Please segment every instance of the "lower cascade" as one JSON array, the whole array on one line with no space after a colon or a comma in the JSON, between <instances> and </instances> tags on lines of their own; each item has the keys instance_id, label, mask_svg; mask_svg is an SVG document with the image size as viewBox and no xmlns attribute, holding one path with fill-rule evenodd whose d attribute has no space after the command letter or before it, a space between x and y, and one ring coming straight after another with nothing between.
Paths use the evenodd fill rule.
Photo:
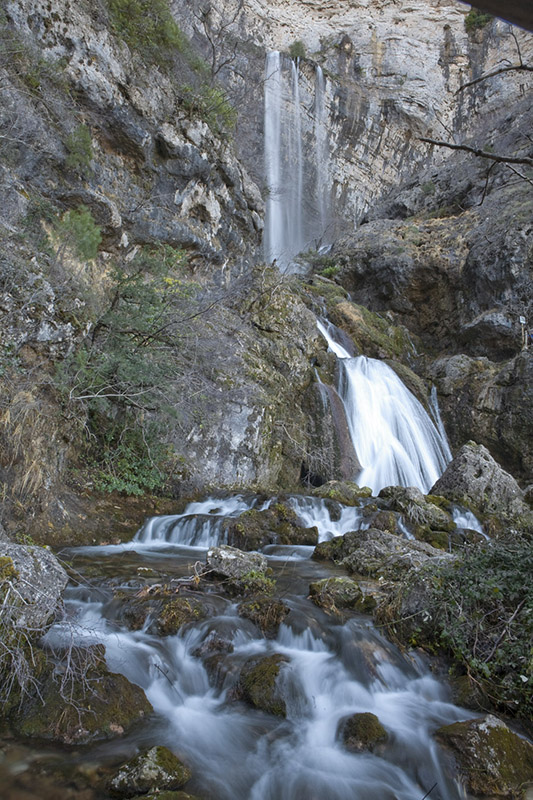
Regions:
<instances>
[{"instance_id":1,"label":"lower cascade","mask_svg":"<svg viewBox=\"0 0 533 800\"><path fill-rule=\"evenodd\" d=\"M389 485L414 486L426 493L440 476L452 456L443 429L432 421L422 405L385 362L363 356L351 358L349 353L334 337L334 326L318 322L319 329L327 341L330 348L340 360L341 367L339 393L344 405L351 438L362 469L355 479L362 486L369 486L374 494L378 494L381 489Z\"/></svg>"},{"instance_id":2,"label":"lower cascade","mask_svg":"<svg viewBox=\"0 0 533 800\"><path fill-rule=\"evenodd\" d=\"M74 636L82 645L104 643L109 667L143 688L157 715L136 736L130 734L130 745L166 744L192 767L194 778L188 791L219 800L307 800L315 797L342 800L420 800L431 785L433 800L459 800L464 794L443 768L442 754L430 735L437 727L466 718L469 714L449 701L447 688L433 677L419 657L405 655L381 635L366 615L352 614L344 621L331 618L307 598L309 582L332 574L322 563L311 560L312 547L277 546L264 548L288 611L274 638L266 638L251 621L239 615L237 603L215 592L202 596L209 612L203 620L183 626L177 635L156 636L146 624L138 631L127 630L117 614L114 594L142 569L168 575L176 582L191 573L191 558L201 558L200 552L216 542L222 516L236 517L254 508L264 510L268 504L253 498L234 496L191 503L182 515L150 519L131 543L115 547L77 548L68 552L75 568L81 572L88 566L123 575L120 584L69 589L67 603L71 623L58 623L48 636L51 645ZM282 661L276 686L285 711L279 716L235 700L236 677L248 661L274 656ZM318 498L297 496L287 499L304 526L317 525L320 541L367 525L361 508L337 507ZM354 714L374 714L385 730L382 743L361 752L348 750L342 739L343 725ZM215 653L215 662L199 657L213 641L225 643Z\"/></svg>"}]
</instances>

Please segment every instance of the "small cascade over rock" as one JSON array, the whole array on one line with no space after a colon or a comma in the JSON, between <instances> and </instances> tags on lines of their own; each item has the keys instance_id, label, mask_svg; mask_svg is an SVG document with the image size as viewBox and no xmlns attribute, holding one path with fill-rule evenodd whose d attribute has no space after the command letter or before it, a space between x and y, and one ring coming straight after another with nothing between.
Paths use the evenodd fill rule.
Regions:
<instances>
[{"instance_id":1,"label":"small cascade over rock","mask_svg":"<svg viewBox=\"0 0 533 800\"><path fill-rule=\"evenodd\" d=\"M381 361L363 356L352 358L334 336L334 325L318 322L319 329L341 363L339 394L343 402L353 444L362 468L356 479L360 485L369 486L375 494L388 485L413 486L427 492L452 458L443 429L437 428L421 404L389 366Z\"/></svg>"},{"instance_id":2,"label":"small cascade over rock","mask_svg":"<svg viewBox=\"0 0 533 800\"><path fill-rule=\"evenodd\" d=\"M314 84L314 110L308 111L301 102L300 91L301 76L299 62L275 51L267 54L265 70L264 109L264 151L267 192L264 247L266 263L276 262L279 268L288 269L295 254L321 243L328 224L329 170L329 153L325 97L326 87L323 71L317 65ZM307 135L303 135L303 116L306 112L310 117Z\"/></svg>"}]
</instances>

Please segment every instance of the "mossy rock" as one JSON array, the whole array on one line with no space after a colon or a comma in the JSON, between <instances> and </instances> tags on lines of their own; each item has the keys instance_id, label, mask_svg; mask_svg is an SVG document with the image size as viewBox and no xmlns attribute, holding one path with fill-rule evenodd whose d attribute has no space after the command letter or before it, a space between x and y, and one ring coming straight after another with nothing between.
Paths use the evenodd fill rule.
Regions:
<instances>
[{"instance_id":1,"label":"mossy rock","mask_svg":"<svg viewBox=\"0 0 533 800\"><path fill-rule=\"evenodd\" d=\"M309 594L312 601L318 606L322 608L328 613L343 618L346 616L346 610L363 610L365 607L365 601L363 593L357 582L350 578L346 577L334 577L324 579L311 583L309 587Z\"/></svg>"},{"instance_id":2,"label":"mossy rock","mask_svg":"<svg viewBox=\"0 0 533 800\"><path fill-rule=\"evenodd\" d=\"M352 752L373 751L378 745L385 744L388 739L388 734L376 715L368 712L354 714L341 722L340 731L341 738L345 747Z\"/></svg>"},{"instance_id":3,"label":"mossy rock","mask_svg":"<svg viewBox=\"0 0 533 800\"><path fill-rule=\"evenodd\" d=\"M264 657L253 657L246 662L241 671L238 683L233 694L236 699L241 699L248 703L255 708L270 714L282 717L286 717L286 706L285 701L280 694L277 685L277 680L282 665L289 660L280 653Z\"/></svg>"},{"instance_id":4,"label":"mossy rock","mask_svg":"<svg viewBox=\"0 0 533 800\"><path fill-rule=\"evenodd\" d=\"M110 792L114 797L123 798L129 798L151 792L180 789L192 776L191 770L175 755L167 748L163 746L156 746L142 752L122 766L111 780L108 787ZM161 791L157 797L161 797Z\"/></svg>"},{"instance_id":5,"label":"mossy rock","mask_svg":"<svg viewBox=\"0 0 533 800\"><path fill-rule=\"evenodd\" d=\"M223 527L227 537L228 544L241 550L246 551L261 549L269 544L316 545L318 538L318 532L316 528L304 528L300 523L294 510L282 502L278 502L263 510L252 509L243 513L236 519L231 518L224 520Z\"/></svg>"},{"instance_id":6,"label":"mossy rock","mask_svg":"<svg viewBox=\"0 0 533 800\"><path fill-rule=\"evenodd\" d=\"M418 525L414 527L413 532L416 540L428 543L434 548L446 551L449 549L450 539L449 534L444 531L433 530L427 525Z\"/></svg>"},{"instance_id":7,"label":"mossy rock","mask_svg":"<svg viewBox=\"0 0 533 800\"><path fill-rule=\"evenodd\" d=\"M372 520L372 527L384 531L395 534L398 533L398 519L395 513L391 511L387 511L383 510L376 513Z\"/></svg>"},{"instance_id":8,"label":"mossy rock","mask_svg":"<svg viewBox=\"0 0 533 800\"><path fill-rule=\"evenodd\" d=\"M454 723L440 728L435 735L437 739L451 754L453 761L453 774L460 775L468 792L479 797L495 796L515 800L525 797L527 786L533 784L533 745L513 732L497 717L489 715L483 718Z\"/></svg>"},{"instance_id":9,"label":"mossy rock","mask_svg":"<svg viewBox=\"0 0 533 800\"><path fill-rule=\"evenodd\" d=\"M353 506L359 506L362 500L372 496L372 490L368 487L360 487L356 484L351 482L330 481L312 490L313 496L337 501L344 505Z\"/></svg>"},{"instance_id":10,"label":"mossy rock","mask_svg":"<svg viewBox=\"0 0 533 800\"><path fill-rule=\"evenodd\" d=\"M47 660L42 661L40 672L35 676L37 683L35 691L24 695L9 716L9 724L14 733L20 736L35 737L54 740L70 744L109 738L121 734L153 710L141 688L129 682L124 676L110 672L105 663L103 646L94 646L83 650L74 650L70 657L75 661L72 687L67 688L69 702L61 695L60 680L56 674L57 668L55 664Z\"/></svg>"},{"instance_id":11,"label":"mossy rock","mask_svg":"<svg viewBox=\"0 0 533 800\"><path fill-rule=\"evenodd\" d=\"M290 611L289 607L280 601L272 599L268 597L258 597L241 602L238 607L238 615L253 622L262 632L268 638L274 638L277 634L280 625Z\"/></svg>"},{"instance_id":12,"label":"mossy rock","mask_svg":"<svg viewBox=\"0 0 533 800\"><path fill-rule=\"evenodd\" d=\"M131 630L139 630L144 627L149 617L148 631L162 636L173 635L177 633L183 625L196 622L206 617L206 611L202 603L196 597L182 596L177 596L169 586L164 585L151 592L149 585L137 592L135 596L120 590L113 599L114 615L117 621L125 625Z\"/></svg>"},{"instance_id":13,"label":"mossy rock","mask_svg":"<svg viewBox=\"0 0 533 800\"><path fill-rule=\"evenodd\" d=\"M406 359L415 352L410 335L406 328L395 325L388 319L364 307L346 300L337 303L331 311L331 321L351 336L358 351L371 357L392 359L401 361Z\"/></svg>"},{"instance_id":14,"label":"mossy rock","mask_svg":"<svg viewBox=\"0 0 533 800\"><path fill-rule=\"evenodd\" d=\"M359 531L353 531L343 535L334 537L328 541L320 542L315 548L313 552L312 558L316 560L327 561L332 561L335 563L339 563L357 547L359 536Z\"/></svg>"},{"instance_id":15,"label":"mossy rock","mask_svg":"<svg viewBox=\"0 0 533 800\"><path fill-rule=\"evenodd\" d=\"M181 791L156 791L148 794L132 798L132 800L201 800L197 796Z\"/></svg>"},{"instance_id":16,"label":"mossy rock","mask_svg":"<svg viewBox=\"0 0 533 800\"><path fill-rule=\"evenodd\" d=\"M453 532L456 527L450 513L443 509L443 504L430 501L430 496L424 496L420 490L414 487L389 486L380 491L379 497L386 500L389 509L403 515L408 523L416 527L424 526L434 531Z\"/></svg>"}]
</instances>

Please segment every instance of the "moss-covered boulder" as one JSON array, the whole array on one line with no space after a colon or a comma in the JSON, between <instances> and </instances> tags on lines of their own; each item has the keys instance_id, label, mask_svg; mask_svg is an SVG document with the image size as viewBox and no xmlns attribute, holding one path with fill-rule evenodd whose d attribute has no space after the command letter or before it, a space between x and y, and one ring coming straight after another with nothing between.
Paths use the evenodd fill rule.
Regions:
<instances>
[{"instance_id":1,"label":"moss-covered boulder","mask_svg":"<svg viewBox=\"0 0 533 800\"><path fill-rule=\"evenodd\" d=\"M241 671L238 683L233 693L234 699L241 699L248 703L255 708L270 714L286 717L286 705L277 685L277 681L282 665L289 660L279 653L264 657L253 657L246 662Z\"/></svg>"},{"instance_id":2,"label":"moss-covered boulder","mask_svg":"<svg viewBox=\"0 0 533 800\"><path fill-rule=\"evenodd\" d=\"M152 792L180 789L192 776L191 770L175 755L167 747L158 746L142 752L122 766L109 783L109 790L112 795L119 798L130 798ZM158 797L162 796L159 792Z\"/></svg>"},{"instance_id":3,"label":"moss-covered boulder","mask_svg":"<svg viewBox=\"0 0 533 800\"><path fill-rule=\"evenodd\" d=\"M257 597L241 602L238 607L238 615L254 623L261 631L266 638L274 638L277 634L280 625L290 611L289 607L282 602L268 597Z\"/></svg>"},{"instance_id":4,"label":"moss-covered boulder","mask_svg":"<svg viewBox=\"0 0 533 800\"><path fill-rule=\"evenodd\" d=\"M456 527L451 515L442 507L443 503L439 504L439 497L425 497L419 489L412 487L389 486L380 491L379 497L386 500L388 508L403 515L406 521L413 526L413 532L424 526L428 529L444 532L452 532Z\"/></svg>"},{"instance_id":5,"label":"moss-covered boulder","mask_svg":"<svg viewBox=\"0 0 533 800\"><path fill-rule=\"evenodd\" d=\"M356 713L343 720L339 727L340 737L345 747L352 752L373 751L378 745L386 743L388 739L388 734L376 715L368 712Z\"/></svg>"},{"instance_id":6,"label":"moss-covered boulder","mask_svg":"<svg viewBox=\"0 0 533 800\"><path fill-rule=\"evenodd\" d=\"M366 610L364 594L356 581L347 577L332 577L311 583L309 587L309 596L316 605L324 609L328 613L344 619L346 610L357 610L362 611Z\"/></svg>"},{"instance_id":7,"label":"moss-covered boulder","mask_svg":"<svg viewBox=\"0 0 533 800\"><path fill-rule=\"evenodd\" d=\"M141 688L131 683L122 675L110 672L105 664L103 646L94 646L85 650L72 650L68 669L63 672L43 654L40 660L40 669L36 672L33 690L25 694L16 702L17 698L12 697L8 719L9 724L15 735L54 740L69 744L109 738L122 734L153 711Z\"/></svg>"},{"instance_id":8,"label":"moss-covered boulder","mask_svg":"<svg viewBox=\"0 0 533 800\"><path fill-rule=\"evenodd\" d=\"M432 559L448 559L450 556L426 543L403 539L396 535L373 528L350 532L340 537L334 537L331 541L319 544L315 549L313 557L319 560L331 560L344 566L349 572L374 578L384 578L395 581L400 579L414 567L418 567Z\"/></svg>"},{"instance_id":9,"label":"moss-covered boulder","mask_svg":"<svg viewBox=\"0 0 533 800\"><path fill-rule=\"evenodd\" d=\"M372 496L372 490L368 487L360 487L356 484L352 482L342 481L329 481L322 485L313 489L312 496L334 500L348 506L359 506L362 500Z\"/></svg>"},{"instance_id":10,"label":"moss-covered boulder","mask_svg":"<svg viewBox=\"0 0 533 800\"><path fill-rule=\"evenodd\" d=\"M196 622L206 617L206 610L200 599L189 595L179 595L168 585L157 585L154 587L146 586L137 591L134 595L121 589L116 593L112 605L114 618L132 630L139 630L147 624L147 630L151 633L164 636L176 634L183 625Z\"/></svg>"},{"instance_id":11,"label":"moss-covered boulder","mask_svg":"<svg viewBox=\"0 0 533 800\"><path fill-rule=\"evenodd\" d=\"M245 551L261 549L268 544L316 545L318 538L318 533L316 527L306 528L302 526L295 511L283 502L272 503L268 509L251 509L240 515L237 519L231 517L223 521L223 528L229 545Z\"/></svg>"},{"instance_id":12,"label":"moss-covered boulder","mask_svg":"<svg viewBox=\"0 0 533 800\"><path fill-rule=\"evenodd\" d=\"M330 313L332 322L350 335L358 351L372 357L392 359L396 361L404 361L415 351L411 336L405 327L393 324L386 316L374 312L365 307L345 300L335 304Z\"/></svg>"},{"instance_id":13,"label":"moss-covered boulder","mask_svg":"<svg viewBox=\"0 0 533 800\"><path fill-rule=\"evenodd\" d=\"M533 745L513 732L498 718L489 714L482 718L460 722L441 727L435 734L437 739L450 753L452 774L460 776L468 793L477 797L504 798L515 800L526 797L526 788L533 786Z\"/></svg>"}]
</instances>

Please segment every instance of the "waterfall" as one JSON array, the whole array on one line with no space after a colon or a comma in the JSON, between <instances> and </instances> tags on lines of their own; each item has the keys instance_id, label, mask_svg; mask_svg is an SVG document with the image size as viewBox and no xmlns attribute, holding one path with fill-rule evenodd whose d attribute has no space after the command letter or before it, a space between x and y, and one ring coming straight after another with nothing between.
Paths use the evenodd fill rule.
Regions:
<instances>
[{"instance_id":1,"label":"waterfall","mask_svg":"<svg viewBox=\"0 0 533 800\"><path fill-rule=\"evenodd\" d=\"M314 108L311 131L303 131L305 117L300 88L301 75L298 61L282 56L277 50L266 56L264 100L264 161L267 190L264 248L265 263L277 262L277 266L287 270L296 254L320 243L326 228L328 216L327 205L329 190L329 156L325 96L325 80L321 68L317 66L314 87Z\"/></svg>"},{"instance_id":2,"label":"waterfall","mask_svg":"<svg viewBox=\"0 0 533 800\"><path fill-rule=\"evenodd\" d=\"M384 362L362 356L351 358L343 346L332 336L333 326L327 326L319 322L318 327L331 349L340 360L341 370L339 388L339 393L344 404L352 441L362 468L356 479L360 485L370 486L375 495L387 485L416 486L426 493L440 476L452 456L445 435L434 424L422 405L405 386L395 372Z\"/></svg>"},{"instance_id":3,"label":"waterfall","mask_svg":"<svg viewBox=\"0 0 533 800\"><path fill-rule=\"evenodd\" d=\"M328 224L328 216L329 172L329 151L327 137L327 124L325 100L326 87L323 71L317 64L316 73L314 126L315 144L316 178L316 196L320 230L322 234L326 231Z\"/></svg>"}]
</instances>

